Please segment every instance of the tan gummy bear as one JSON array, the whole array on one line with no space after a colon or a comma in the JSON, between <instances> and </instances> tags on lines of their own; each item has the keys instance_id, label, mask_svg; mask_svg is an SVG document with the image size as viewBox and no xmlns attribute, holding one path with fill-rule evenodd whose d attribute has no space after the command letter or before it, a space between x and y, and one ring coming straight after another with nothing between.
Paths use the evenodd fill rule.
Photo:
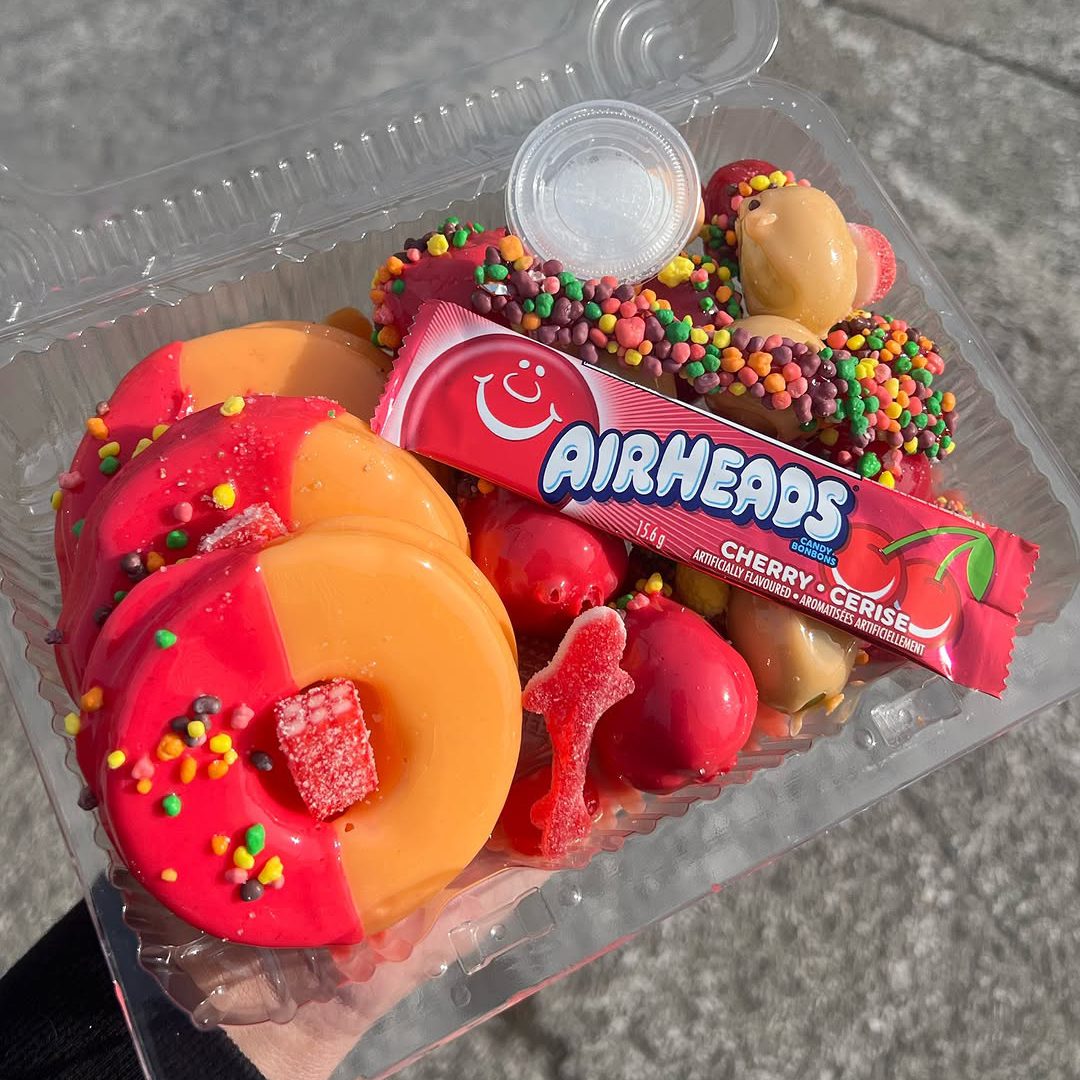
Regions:
<instances>
[{"instance_id":1,"label":"tan gummy bear","mask_svg":"<svg viewBox=\"0 0 1080 1080\"><path fill-rule=\"evenodd\" d=\"M851 312L857 287L857 252L846 222L835 202L819 189L794 185L756 193L741 202L736 223L741 283L746 306L751 315L775 314L797 321L819 336Z\"/></svg>"}]
</instances>

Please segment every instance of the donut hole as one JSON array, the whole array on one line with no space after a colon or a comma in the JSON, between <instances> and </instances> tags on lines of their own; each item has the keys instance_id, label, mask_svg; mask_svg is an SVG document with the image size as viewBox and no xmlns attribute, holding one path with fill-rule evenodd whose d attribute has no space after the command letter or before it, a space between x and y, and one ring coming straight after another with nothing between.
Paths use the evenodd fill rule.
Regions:
<instances>
[{"instance_id":1,"label":"donut hole","mask_svg":"<svg viewBox=\"0 0 1080 1080\"><path fill-rule=\"evenodd\" d=\"M367 802L389 795L395 788L407 764L407 760L394 724L388 720L386 707L378 692L371 684L346 676L329 676L314 681L303 688L296 696L302 696L334 682L348 681L355 687L375 764L378 781L376 790L329 816L322 819L322 823L329 824ZM296 786L282 745L279 739L273 706L268 710L270 727L273 732L274 744L280 766L264 776L267 791L293 809L310 813ZM345 831L352 831L356 825L350 822L345 825Z\"/></svg>"},{"instance_id":2,"label":"donut hole","mask_svg":"<svg viewBox=\"0 0 1080 1080\"><path fill-rule=\"evenodd\" d=\"M307 814L307 809L293 781L287 761L280 748L277 736L273 703L255 716L249 724L253 736L251 745L270 756L274 767L267 771L258 770L251 763L251 754L247 759L247 771L254 782L262 787L268 800L264 805L279 804L290 813Z\"/></svg>"},{"instance_id":3,"label":"donut hole","mask_svg":"<svg viewBox=\"0 0 1080 1080\"><path fill-rule=\"evenodd\" d=\"M398 728L393 721L391 712L375 687L368 683L353 678L357 689L369 734L379 780L378 790L371 798L387 797L396 787L408 763Z\"/></svg>"}]
</instances>

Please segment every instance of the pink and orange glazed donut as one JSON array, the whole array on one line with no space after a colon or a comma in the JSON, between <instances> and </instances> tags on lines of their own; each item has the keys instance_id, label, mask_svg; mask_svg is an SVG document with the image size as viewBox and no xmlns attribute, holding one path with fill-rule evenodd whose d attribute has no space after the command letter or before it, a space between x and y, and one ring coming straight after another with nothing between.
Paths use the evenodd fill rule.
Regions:
<instances>
[{"instance_id":1,"label":"pink and orange glazed donut","mask_svg":"<svg viewBox=\"0 0 1080 1080\"><path fill-rule=\"evenodd\" d=\"M371 416L383 388L386 356L369 342L326 325L296 322L268 322L227 330L186 341L167 344L145 357L125 376L107 402L102 402L86 423L87 429L68 471L60 475L60 488L56 497L55 549L62 590L68 586L82 525L99 493L106 489L119 469L170 425L191 412L222 402L227 396L255 394L318 395L340 401L348 411L365 420Z\"/></svg>"},{"instance_id":2,"label":"pink and orange glazed donut","mask_svg":"<svg viewBox=\"0 0 1080 1080\"><path fill-rule=\"evenodd\" d=\"M290 531L323 517L354 513L390 517L430 530L467 552L469 544L459 512L433 478L412 456L373 435L367 425L324 398L258 397L231 397L223 407L210 407L181 421L131 461L95 503L84 524L59 623L58 663L68 688L75 692L100 626L131 589L147 575L176 560L188 557L254 518L274 532Z\"/></svg>"},{"instance_id":3,"label":"pink and orange glazed donut","mask_svg":"<svg viewBox=\"0 0 1080 1080\"><path fill-rule=\"evenodd\" d=\"M392 924L439 892L470 862L492 831L513 778L520 738L520 684L505 612L458 546L414 525L366 518L341 518L278 540L261 549L222 549L165 569L139 585L104 626L87 667L76 745L78 760L116 850L139 881L174 913L212 934L257 946L308 947L353 943ZM300 763L316 775L297 780L306 720L346 710L354 686L363 717L371 783L362 797L341 809L315 814L316 801L349 785L345 750L332 741Z\"/></svg>"}]
</instances>

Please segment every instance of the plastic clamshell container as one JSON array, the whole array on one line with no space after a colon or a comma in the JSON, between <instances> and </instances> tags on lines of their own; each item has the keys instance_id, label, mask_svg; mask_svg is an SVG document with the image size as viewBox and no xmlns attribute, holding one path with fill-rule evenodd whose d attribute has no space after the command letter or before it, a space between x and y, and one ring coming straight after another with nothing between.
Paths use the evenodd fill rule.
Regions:
<instances>
[{"instance_id":1,"label":"plastic clamshell container","mask_svg":"<svg viewBox=\"0 0 1080 1080\"><path fill-rule=\"evenodd\" d=\"M127 100L64 103L5 138L0 185L0 575L8 609L0 629L0 663L89 898L147 1076L160 1080L198 1024L270 1020L300 1025L305 1039L289 1043L298 1063L317 1047L338 1062L333 1080L382 1076L695 900L1080 688L1080 672L1060 644L1080 636L1078 547L1080 490L989 350L824 105L793 87L757 77L776 40L777 12L772 0L555 0L529 11L529 34L520 34L518 8L444 0L435 34L424 0L398 0L376 37L358 17L340 54L367 71L363 101L342 102L328 73L316 74L292 115L274 115L270 134L254 133L242 101L213 103L238 139L226 150L208 145L191 86L173 87L160 133L113 163L121 176L80 171L79 163L132 106ZM44 635L59 610L49 496L79 437L86 413L144 353L167 341L266 318L315 319L347 303L363 306L371 272L387 251L454 211L498 221L507 169L524 137L538 121L570 103L595 98L633 99L680 128L706 177L717 164L747 155L770 159L831 192L849 219L871 223L892 238L900 269L888 306L941 342L964 414L960 449L941 466L990 520L1042 546L1004 698L994 701L907 665L874 682L831 718L811 716L797 737L762 741L721 784L680 797L644 801L582 866L553 873L525 866L469 884L419 933L388 938L344 973L330 952L249 950L240 964L235 949L169 921L110 861L93 817L75 806L79 785L56 729L68 706ZM117 42L99 41L97 62L146 65L146 79L158 76L152 58L111 57ZM245 42L224 42L242 56Z\"/></svg>"}]
</instances>

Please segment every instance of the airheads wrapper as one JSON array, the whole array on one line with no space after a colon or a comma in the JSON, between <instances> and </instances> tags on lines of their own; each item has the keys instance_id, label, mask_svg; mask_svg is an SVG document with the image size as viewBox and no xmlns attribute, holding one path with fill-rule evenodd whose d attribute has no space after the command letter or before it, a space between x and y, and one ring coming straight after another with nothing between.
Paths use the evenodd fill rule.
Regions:
<instances>
[{"instance_id":1,"label":"airheads wrapper","mask_svg":"<svg viewBox=\"0 0 1080 1080\"><path fill-rule=\"evenodd\" d=\"M663 397L444 302L428 302L420 308L373 421L373 429L398 446L461 468L640 545L805 611L868 641L876 642L964 685L999 696L1004 688L1016 625L1037 554L1037 546L994 527L978 524L885 488L691 406Z\"/></svg>"}]
</instances>

